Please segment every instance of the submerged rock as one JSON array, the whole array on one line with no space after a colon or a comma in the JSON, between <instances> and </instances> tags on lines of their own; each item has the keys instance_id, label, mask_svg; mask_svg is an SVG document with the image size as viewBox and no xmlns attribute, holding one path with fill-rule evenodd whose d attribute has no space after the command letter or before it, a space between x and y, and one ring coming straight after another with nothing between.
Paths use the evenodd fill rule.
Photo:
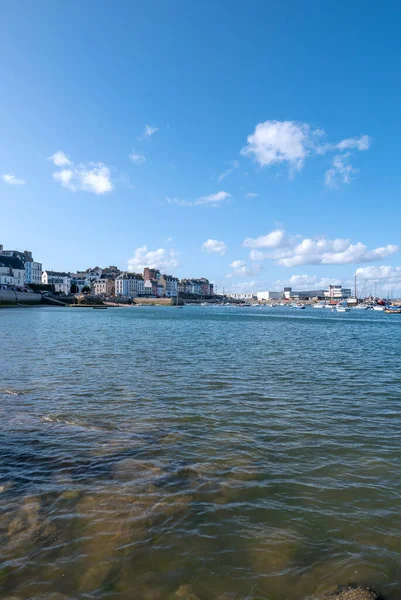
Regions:
<instances>
[{"instance_id":1,"label":"submerged rock","mask_svg":"<svg viewBox=\"0 0 401 600\"><path fill-rule=\"evenodd\" d=\"M374 592L368 588L360 587L347 587L342 589L336 593L329 596L326 596L327 600L380 600L378 595Z\"/></svg>"},{"instance_id":2,"label":"submerged rock","mask_svg":"<svg viewBox=\"0 0 401 600\"><path fill-rule=\"evenodd\" d=\"M20 546L25 550L27 549L26 545L28 542L36 545L40 541L47 540L52 537L56 537L56 528L46 517L42 512L42 508L39 500L33 497L26 497L7 526L7 531L10 544L16 546Z\"/></svg>"},{"instance_id":3,"label":"submerged rock","mask_svg":"<svg viewBox=\"0 0 401 600\"><path fill-rule=\"evenodd\" d=\"M200 600L200 599L193 591L190 585L181 585L172 596L170 596L169 600Z\"/></svg>"}]
</instances>

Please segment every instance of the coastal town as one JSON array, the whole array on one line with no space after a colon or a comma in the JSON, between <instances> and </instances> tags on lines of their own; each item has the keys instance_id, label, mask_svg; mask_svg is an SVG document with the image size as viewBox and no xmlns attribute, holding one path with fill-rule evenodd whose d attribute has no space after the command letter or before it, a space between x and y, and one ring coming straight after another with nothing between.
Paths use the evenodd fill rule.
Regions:
<instances>
[{"instance_id":1,"label":"coastal town","mask_svg":"<svg viewBox=\"0 0 401 600\"><path fill-rule=\"evenodd\" d=\"M206 278L184 278L180 280L155 268L145 267L142 273L135 273L127 271L122 271L115 266L111 266L104 268L97 267L75 272L67 272L43 269L41 263L34 260L31 251L7 250L0 244L0 286L2 290L13 289L20 291L30 288L32 290L47 290L59 295L81 294L85 293L100 296L130 298L175 298L180 294L186 294L205 298L214 296L213 284Z\"/></svg>"},{"instance_id":2,"label":"coastal town","mask_svg":"<svg viewBox=\"0 0 401 600\"><path fill-rule=\"evenodd\" d=\"M0 292L25 294L34 292L54 298L58 304L83 305L108 301L115 305L121 303L148 303L153 304L214 303L233 304L243 306L257 306L265 304L271 306L290 306L294 308L305 308L308 304L317 308L334 307L340 312L347 312L351 307L401 312L400 302L392 303L376 296L357 294L356 279L354 290L337 285L328 285L328 289L295 290L290 287L284 287L282 291L264 291L217 294L212 283L205 277L180 279L170 274L163 273L157 268L145 267L141 273L120 270L117 266L97 267L70 272L43 269L42 263L34 260L32 252L28 250L6 250L0 243ZM18 303L28 297L11 297Z\"/></svg>"},{"instance_id":3,"label":"coastal town","mask_svg":"<svg viewBox=\"0 0 401 600\"><path fill-rule=\"evenodd\" d=\"M122 271L115 265L104 268L96 267L74 272L68 272L43 269L41 262L35 261L31 251L7 250L0 243L0 288L4 290L11 289L18 290L49 291L56 295L89 294L96 296L134 299L139 298L160 298L175 299L179 296L195 300L217 299L213 284L205 277L180 279L169 274L163 273L158 269L146 266L142 273ZM344 288L340 285L331 285L326 289L298 291L286 286L282 291L267 291L243 293L226 293L223 297L234 302L260 302L324 300L331 301L345 301L352 297L351 289Z\"/></svg>"}]
</instances>

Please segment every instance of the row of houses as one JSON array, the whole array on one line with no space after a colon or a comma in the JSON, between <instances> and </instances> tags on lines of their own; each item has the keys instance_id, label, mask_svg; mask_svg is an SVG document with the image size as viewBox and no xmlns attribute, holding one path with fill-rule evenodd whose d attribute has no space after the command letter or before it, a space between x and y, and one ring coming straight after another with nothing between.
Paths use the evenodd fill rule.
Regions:
<instances>
[{"instance_id":1,"label":"row of houses","mask_svg":"<svg viewBox=\"0 0 401 600\"><path fill-rule=\"evenodd\" d=\"M27 285L42 282L42 264L33 260L31 251L4 250L3 245L0 244L0 287L12 287L23 288Z\"/></svg>"},{"instance_id":2,"label":"row of houses","mask_svg":"<svg viewBox=\"0 0 401 600\"><path fill-rule=\"evenodd\" d=\"M72 273L53 271L48 270L43 272L42 280L44 284L53 285L56 292L67 294L71 292L78 293L89 291L96 295L105 296L113 296L133 298L138 297L162 297L173 298L180 294L189 294L197 296L213 296L213 285L206 278L181 280L171 275L162 273L155 269L145 268L143 274L128 272L120 272L115 266L104 269L96 267L82 272Z\"/></svg>"},{"instance_id":3,"label":"row of houses","mask_svg":"<svg viewBox=\"0 0 401 600\"><path fill-rule=\"evenodd\" d=\"M197 296L213 296L213 285L205 278L192 279L186 278L181 280L171 275L161 273L158 269L146 267L141 274L123 271L112 265L105 268L95 267L74 273L62 271L48 270L42 270L42 264L33 260L32 253L28 251L6 250L0 244L0 286L22 288L30 284L43 284L53 286L55 292L65 294L87 292L105 296L116 296L132 298L145 296L173 298L180 294L187 294Z\"/></svg>"},{"instance_id":4,"label":"row of houses","mask_svg":"<svg viewBox=\"0 0 401 600\"><path fill-rule=\"evenodd\" d=\"M198 296L210 296L214 294L213 286L207 278L193 279L182 279L181 282L178 278L168 274L163 274L157 269L147 268L140 274L125 272L121 273L115 280L115 295L134 298L140 296L162 297L173 298L180 294L186 294Z\"/></svg>"}]
</instances>

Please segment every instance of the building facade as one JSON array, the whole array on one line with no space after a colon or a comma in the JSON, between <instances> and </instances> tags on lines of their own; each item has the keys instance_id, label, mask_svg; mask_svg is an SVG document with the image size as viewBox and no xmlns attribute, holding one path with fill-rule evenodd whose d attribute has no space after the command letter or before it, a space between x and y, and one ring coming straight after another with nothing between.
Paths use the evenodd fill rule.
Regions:
<instances>
[{"instance_id":1,"label":"building facade","mask_svg":"<svg viewBox=\"0 0 401 600\"><path fill-rule=\"evenodd\" d=\"M328 290L323 289L307 290L294 291L289 287L284 288L284 298L288 299L303 300L310 300L314 299L325 300L337 300L346 299L352 296L351 289L344 288L340 285L330 285Z\"/></svg>"},{"instance_id":2,"label":"building facade","mask_svg":"<svg viewBox=\"0 0 401 600\"><path fill-rule=\"evenodd\" d=\"M241 292L243 293L228 293L226 297L237 300L241 300L248 301L255 300L257 299L257 295L251 292L247 293Z\"/></svg>"},{"instance_id":3,"label":"building facade","mask_svg":"<svg viewBox=\"0 0 401 600\"><path fill-rule=\"evenodd\" d=\"M123 272L120 276L116 278L115 283L115 292L116 296L122 296L132 298L138 297L144 295L144 280L142 275L128 272Z\"/></svg>"},{"instance_id":4,"label":"building facade","mask_svg":"<svg viewBox=\"0 0 401 600\"><path fill-rule=\"evenodd\" d=\"M197 279L195 278L189 279L184 277L177 285L179 293L186 293L201 296L209 296L213 295L213 286L208 279L204 278Z\"/></svg>"},{"instance_id":5,"label":"building facade","mask_svg":"<svg viewBox=\"0 0 401 600\"><path fill-rule=\"evenodd\" d=\"M117 268L119 267L115 266L112 265L101 270L101 273L102 277L111 277L115 279L117 277L121 274L121 271Z\"/></svg>"},{"instance_id":6,"label":"building facade","mask_svg":"<svg viewBox=\"0 0 401 600\"><path fill-rule=\"evenodd\" d=\"M53 285L56 293L60 293L69 294L71 289L71 277L69 273L46 270L42 272L42 283L46 285Z\"/></svg>"},{"instance_id":7,"label":"building facade","mask_svg":"<svg viewBox=\"0 0 401 600\"><path fill-rule=\"evenodd\" d=\"M259 301L280 300L284 299L284 292L265 291L267 292L257 292L256 296Z\"/></svg>"},{"instance_id":8,"label":"building facade","mask_svg":"<svg viewBox=\"0 0 401 600\"><path fill-rule=\"evenodd\" d=\"M17 257L12 256L0 255L0 285L5 286L9 286L23 288L25 284L25 266L21 259Z\"/></svg>"},{"instance_id":9,"label":"building facade","mask_svg":"<svg viewBox=\"0 0 401 600\"><path fill-rule=\"evenodd\" d=\"M178 279L170 275L163 274L160 278L158 282L162 284L163 288L162 295L166 297L176 297L178 293Z\"/></svg>"},{"instance_id":10,"label":"building facade","mask_svg":"<svg viewBox=\"0 0 401 600\"><path fill-rule=\"evenodd\" d=\"M144 294L145 296L158 297L158 281L155 279L144 280Z\"/></svg>"},{"instance_id":11,"label":"building facade","mask_svg":"<svg viewBox=\"0 0 401 600\"><path fill-rule=\"evenodd\" d=\"M144 280L147 281L153 279L159 280L161 276L161 274L159 270L158 269L146 267L145 269L144 267Z\"/></svg>"},{"instance_id":12,"label":"building facade","mask_svg":"<svg viewBox=\"0 0 401 600\"><path fill-rule=\"evenodd\" d=\"M96 295L109 296L113 296L115 293L115 280L111 277L101 277L101 278L92 282L92 292Z\"/></svg>"},{"instance_id":13,"label":"building facade","mask_svg":"<svg viewBox=\"0 0 401 600\"><path fill-rule=\"evenodd\" d=\"M42 263L27 260L25 263L25 283L28 284L35 283L33 284L38 284L42 283Z\"/></svg>"},{"instance_id":14,"label":"building facade","mask_svg":"<svg viewBox=\"0 0 401 600\"><path fill-rule=\"evenodd\" d=\"M0 244L0 256L12 258L17 258L24 264L25 268L25 284L36 283L40 284L42 281L42 264L33 260L32 253L31 251L23 250L25 251L11 250L4 250L3 245Z\"/></svg>"},{"instance_id":15,"label":"building facade","mask_svg":"<svg viewBox=\"0 0 401 600\"><path fill-rule=\"evenodd\" d=\"M329 289L326 291L324 293L325 298L333 299L337 300L346 299L350 297L351 297L352 293L351 294L351 289L344 288L343 289L341 285L329 285Z\"/></svg>"},{"instance_id":16,"label":"building facade","mask_svg":"<svg viewBox=\"0 0 401 600\"><path fill-rule=\"evenodd\" d=\"M70 273L71 279L71 284L72 288L74 288L73 292L76 293L81 293L85 287L89 287L90 289L91 281L92 280L87 279L85 273L79 272L75 273Z\"/></svg>"}]
</instances>

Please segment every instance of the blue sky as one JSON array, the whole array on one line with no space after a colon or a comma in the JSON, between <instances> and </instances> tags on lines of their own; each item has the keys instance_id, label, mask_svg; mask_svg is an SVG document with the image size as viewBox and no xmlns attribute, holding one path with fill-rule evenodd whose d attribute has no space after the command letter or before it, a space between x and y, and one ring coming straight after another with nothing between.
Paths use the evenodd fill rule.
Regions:
<instances>
[{"instance_id":1,"label":"blue sky","mask_svg":"<svg viewBox=\"0 0 401 600\"><path fill-rule=\"evenodd\" d=\"M398 3L328 1L235 3L231 1L193 3L184 1L111 2L8 2L0 7L0 47L2 83L0 98L0 241L6 248L29 248L45 268L73 270L112 264L136 270L148 262L179 276L207 276L225 290L273 289L291 281L294 288L351 280L356 270L384 292L401 289L399 174L400 103L401 7Z\"/></svg>"}]
</instances>

